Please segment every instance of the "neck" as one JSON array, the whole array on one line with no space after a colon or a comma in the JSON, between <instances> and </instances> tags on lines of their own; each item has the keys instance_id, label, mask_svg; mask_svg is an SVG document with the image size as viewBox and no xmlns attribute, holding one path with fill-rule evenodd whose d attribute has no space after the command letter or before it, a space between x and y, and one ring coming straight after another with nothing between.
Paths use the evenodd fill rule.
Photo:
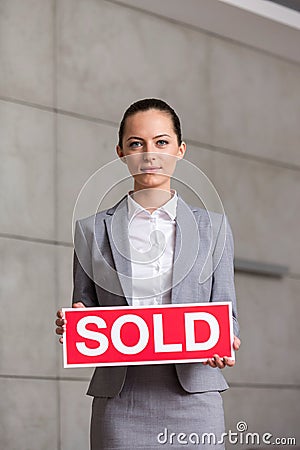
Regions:
<instances>
[{"instance_id":1,"label":"neck","mask_svg":"<svg viewBox=\"0 0 300 450\"><path fill-rule=\"evenodd\" d=\"M134 189L132 196L134 200L151 213L171 199L172 195L173 195L170 189L168 190L153 188L149 188L145 189Z\"/></svg>"}]
</instances>

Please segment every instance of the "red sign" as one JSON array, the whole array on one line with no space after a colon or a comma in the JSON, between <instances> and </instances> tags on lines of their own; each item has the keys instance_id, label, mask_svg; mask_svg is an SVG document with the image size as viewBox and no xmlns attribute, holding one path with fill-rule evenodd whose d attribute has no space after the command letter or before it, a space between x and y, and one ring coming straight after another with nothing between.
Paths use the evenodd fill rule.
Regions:
<instances>
[{"instance_id":1,"label":"red sign","mask_svg":"<svg viewBox=\"0 0 300 450\"><path fill-rule=\"evenodd\" d=\"M213 303L164 305L147 307L130 307L68 308L63 309L64 315L67 321L64 339L64 367L72 367L107 366L194 362L204 361L216 354L221 357L226 356L234 359L231 302Z\"/></svg>"}]
</instances>

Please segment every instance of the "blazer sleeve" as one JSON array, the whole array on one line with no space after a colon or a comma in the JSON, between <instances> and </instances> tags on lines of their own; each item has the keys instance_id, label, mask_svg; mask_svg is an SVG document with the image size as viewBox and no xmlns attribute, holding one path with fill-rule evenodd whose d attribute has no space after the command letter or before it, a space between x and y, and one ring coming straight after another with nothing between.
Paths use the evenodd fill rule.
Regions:
<instances>
[{"instance_id":1,"label":"blazer sleeve","mask_svg":"<svg viewBox=\"0 0 300 450\"><path fill-rule=\"evenodd\" d=\"M224 215L226 223L225 222L226 235L224 249L219 262L213 273L211 294L210 301L219 302L229 301L232 302L233 328L234 335L239 337L240 333L238 321L237 307L234 280L234 243L232 230L226 215Z\"/></svg>"},{"instance_id":2,"label":"blazer sleeve","mask_svg":"<svg viewBox=\"0 0 300 450\"><path fill-rule=\"evenodd\" d=\"M85 237L83 230L79 221L76 221L74 239L73 268L73 286L72 303L81 302L88 307L95 307L99 306L98 301L95 284L94 282L86 272L82 266L82 265L87 266L86 270L91 273L89 269L91 266L91 252Z\"/></svg>"}]
</instances>

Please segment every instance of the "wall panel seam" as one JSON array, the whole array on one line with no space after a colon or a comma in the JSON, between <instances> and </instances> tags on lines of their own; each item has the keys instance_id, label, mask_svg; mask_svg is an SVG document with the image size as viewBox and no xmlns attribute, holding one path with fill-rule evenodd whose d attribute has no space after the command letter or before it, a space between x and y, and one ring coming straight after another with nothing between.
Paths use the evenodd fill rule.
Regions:
<instances>
[{"instance_id":1,"label":"wall panel seam","mask_svg":"<svg viewBox=\"0 0 300 450\"><path fill-rule=\"evenodd\" d=\"M27 242L39 244L51 245L53 246L60 247L73 248L73 243L71 242L62 241L47 239L38 238L26 236L11 234L0 232L0 238L13 240L17 240ZM266 278L270 278L270 275L262 272L248 272L243 269L239 269L239 267L235 267L235 272L240 272L249 276L262 276ZM289 279L300 279L300 273L294 272L287 272L280 276ZM254 262L257 263L257 261ZM276 264L278 263L273 263Z\"/></svg>"},{"instance_id":2,"label":"wall panel seam","mask_svg":"<svg viewBox=\"0 0 300 450\"><path fill-rule=\"evenodd\" d=\"M218 146L187 138L184 141L189 145L196 147L231 156L242 158L249 161L253 161L275 167L300 172L300 165L277 160L274 159L256 155L252 155L248 153L243 153L237 150ZM118 123L113 121L94 117L61 109L59 108L42 105L3 96L0 96L0 101L17 104L53 113L57 116L59 115L71 117L81 120L100 124L118 129Z\"/></svg>"}]
</instances>

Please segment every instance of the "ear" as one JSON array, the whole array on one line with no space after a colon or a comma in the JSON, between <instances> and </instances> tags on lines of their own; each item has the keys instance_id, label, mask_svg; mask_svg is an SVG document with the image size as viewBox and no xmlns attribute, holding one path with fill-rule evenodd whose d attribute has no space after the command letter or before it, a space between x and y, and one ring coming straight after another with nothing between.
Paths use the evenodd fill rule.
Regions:
<instances>
[{"instance_id":1,"label":"ear","mask_svg":"<svg viewBox=\"0 0 300 450\"><path fill-rule=\"evenodd\" d=\"M121 160L123 163L127 164L126 157L125 157L122 149L118 144L116 147L116 151L118 155L118 156Z\"/></svg>"},{"instance_id":2,"label":"ear","mask_svg":"<svg viewBox=\"0 0 300 450\"><path fill-rule=\"evenodd\" d=\"M181 143L181 144L178 149L177 157L180 159L182 159L183 158L186 151L186 144L183 140Z\"/></svg>"}]
</instances>

